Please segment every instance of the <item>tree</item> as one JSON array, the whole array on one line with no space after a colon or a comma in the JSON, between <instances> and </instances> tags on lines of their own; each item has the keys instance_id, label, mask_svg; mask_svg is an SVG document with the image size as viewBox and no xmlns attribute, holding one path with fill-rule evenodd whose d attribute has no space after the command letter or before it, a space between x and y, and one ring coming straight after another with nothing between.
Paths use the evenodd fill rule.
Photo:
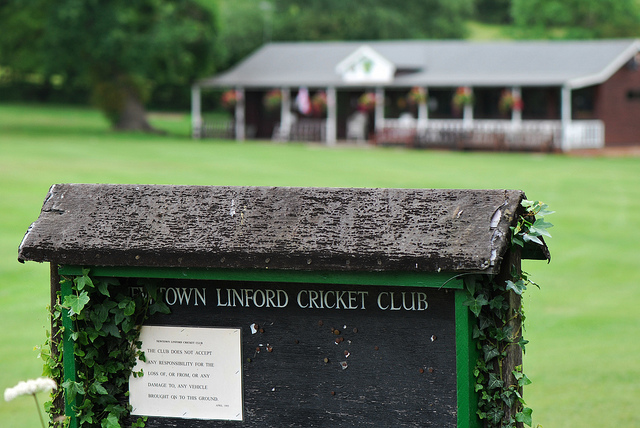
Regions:
<instances>
[{"instance_id":1,"label":"tree","mask_svg":"<svg viewBox=\"0 0 640 428\"><path fill-rule=\"evenodd\" d=\"M462 38L465 34L465 20L472 16L473 8L473 0L405 0L401 2L393 2L385 0L363 0L356 2L340 0L274 0L275 16L273 36L275 40L363 40L386 39L449 38Z\"/></svg>"},{"instance_id":2,"label":"tree","mask_svg":"<svg viewBox=\"0 0 640 428\"><path fill-rule=\"evenodd\" d=\"M511 6L511 0L476 0L476 18L482 22L494 24L509 24L511 21L511 16L510 12Z\"/></svg>"},{"instance_id":3,"label":"tree","mask_svg":"<svg viewBox=\"0 0 640 428\"><path fill-rule=\"evenodd\" d=\"M222 59L221 69L225 69L239 62L263 44L271 40L272 14L271 5L268 1L245 0L222 0L219 7L220 29L219 41Z\"/></svg>"},{"instance_id":4,"label":"tree","mask_svg":"<svg viewBox=\"0 0 640 428\"><path fill-rule=\"evenodd\" d=\"M168 0L0 0L0 27L13 29L11 37L0 39L0 64L26 72L60 75L68 79L74 79L90 88L93 101L106 115L116 129L151 130L145 114L144 102L155 85L169 82L187 85L198 76L213 71L216 33L215 11L210 4L191 0L172 1Z\"/></svg>"},{"instance_id":5,"label":"tree","mask_svg":"<svg viewBox=\"0 0 640 428\"><path fill-rule=\"evenodd\" d=\"M512 14L515 23L525 37L538 37L587 38L637 37L640 33L640 7L636 0L512 0Z\"/></svg>"}]
</instances>

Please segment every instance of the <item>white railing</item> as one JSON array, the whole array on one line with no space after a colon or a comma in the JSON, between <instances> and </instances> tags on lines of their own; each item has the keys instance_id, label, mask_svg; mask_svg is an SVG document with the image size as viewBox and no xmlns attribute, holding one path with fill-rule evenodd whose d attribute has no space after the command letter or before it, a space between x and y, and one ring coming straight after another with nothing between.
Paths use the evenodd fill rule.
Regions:
<instances>
[{"instance_id":1,"label":"white railing","mask_svg":"<svg viewBox=\"0 0 640 428\"><path fill-rule=\"evenodd\" d=\"M421 122L417 120L409 121L405 119L385 119L383 125L380 129L409 129L413 128L417 130L417 144L426 147L433 145L441 145L460 148L480 148L484 145L493 149L536 150L553 149L565 151L584 148L600 148L604 146L604 125L602 121L596 120L586 120L572 121L565 129L564 136L561 121L549 120L528 120L522 121L477 119L472 121L464 121L460 119L431 119Z\"/></svg>"},{"instance_id":2,"label":"white railing","mask_svg":"<svg viewBox=\"0 0 640 428\"><path fill-rule=\"evenodd\" d=\"M563 151L578 149L600 148L604 147L605 137L605 133L604 122L597 120L587 120L583 121L573 121L566 127L565 132L564 141L562 147Z\"/></svg>"},{"instance_id":3,"label":"white railing","mask_svg":"<svg viewBox=\"0 0 640 428\"><path fill-rule=\"evenodd\" d=\"M282 129L280 123L276 124L273 131L272 140L277 141L326 141L326 120L322 119L300 119L291 123L288 130Z\"/></svg>"}]
</instances>

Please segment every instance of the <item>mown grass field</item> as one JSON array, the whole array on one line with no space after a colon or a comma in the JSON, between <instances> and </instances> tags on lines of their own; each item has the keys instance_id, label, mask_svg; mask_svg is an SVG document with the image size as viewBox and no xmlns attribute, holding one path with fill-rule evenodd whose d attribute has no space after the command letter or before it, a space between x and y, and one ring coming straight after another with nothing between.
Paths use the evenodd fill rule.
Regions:
<instances>
[{"instance_id":1,"label":"mown grass field","mask_svg":"<svg viewBox=\"0 0 640 428\"><path fill-rule=\"evenodd\" d=\"M347 146L331 148L313 144L274 144L269 142L193 141L188 138L188 116L155 116L154 123L172 133L165 136L110 132L99 113L85 109L8 105L0 105L0 352L0 390L41 374L41 363L34 348L45 340L49 294L48 265L17 263L17 248L30 223L36 219L50 184L68 182L224 185L323 186L431 188L523 188L530 199L541 199L557 212L547 219L555 224L549 244L553 262L526 261L523 266L542 289L529 289L525 297L527 350L524 369L534 383L525 389L526 402L534 409L534 423L546 427L640 427L640 413L636 411L640 396L640 309L640 158L581 157L562 155L445 152ZM31 398L21 397L9 403L0 402L0 427L36 427L40 425Z\"/></svg>"}]
</instances>

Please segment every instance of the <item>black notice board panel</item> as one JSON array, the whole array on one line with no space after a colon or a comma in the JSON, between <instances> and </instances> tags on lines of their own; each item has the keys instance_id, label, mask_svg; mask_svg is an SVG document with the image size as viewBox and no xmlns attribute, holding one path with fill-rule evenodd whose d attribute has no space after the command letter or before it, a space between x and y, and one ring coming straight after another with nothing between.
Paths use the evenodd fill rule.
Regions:
<instances>
[{"instance_id":1,"label":"black notice board panel","mask_svg":"<svg viewBox=\"0 0 640 428\"><path fill-rule=\"evenodd\" d=\"M149 417L147 427L210 427L227 426L250 427L456 427L456 355L454 291L445 289L343 285L187 280L165 280L161 286L164 299L171 309L171 315L155 315L147 324L152 325L203 327L230 327L242 329L244 416L241 422Z\"/></svg>"}]
</instances>

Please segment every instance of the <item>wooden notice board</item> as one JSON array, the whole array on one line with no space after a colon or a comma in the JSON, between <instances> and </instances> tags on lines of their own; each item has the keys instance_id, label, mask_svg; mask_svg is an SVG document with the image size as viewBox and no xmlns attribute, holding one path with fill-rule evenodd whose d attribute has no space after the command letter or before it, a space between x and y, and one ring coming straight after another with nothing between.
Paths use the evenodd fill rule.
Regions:
<instances>
[{"instance_id":1,"label":"wooden notice board","mask_svg":"<svg viewBox=\"0 0 640 428\"><path fill-rule=\"evenodd\" d=\"M473 368L478 360L476 341L472 337L473 314L464 303L469 297L462 278L509 276L522 258L549 259L547 246L527 244L520 254L511 253L510 230L523 210L524 192L516 190L376 189L82 184L57 184L50 187L38 219L28 229L18 251L18 261L50 262L52 307L73 292L70 279L89 270L92 277L114 277L127 293L145 293L145 279L156 280L171 314L155 314L141 326L143 347L147 358L142 383L132 384L118 396L130 397L134 420L140 415L149 416L146 426L216 427L313 426L319 427L412 426L479 428ZM63 344L64 381L75 381L76 362L70 317L62 313L63 334L55 337ZM77 410L71 397L55 405L77 427ZM508 358L512 367L522 361L519 348Z\"/></svg>"},{"instance_id":2,"label":"wooden notice board","mask_svg":"<svg viewBox=\"0 0 640 428\"><path fill-rule=\"evenodd\" d=\"M237 328L242 330L242 359L244 406L242 426L386 426L414 426L418 421L423 426L456 427L456 356L454 290L353 285L265 283L234 281L201 281L167 280L161 289L172 311L171 315L157 315L148 322L155 325ZM150 419L148 426L166 426L167 420ZM199 421L197 426L217 426L221 422ZM235 348L227 351L236 356ZM166 398L167 405L173 400Z\"/></svg>"}]
</instances>

